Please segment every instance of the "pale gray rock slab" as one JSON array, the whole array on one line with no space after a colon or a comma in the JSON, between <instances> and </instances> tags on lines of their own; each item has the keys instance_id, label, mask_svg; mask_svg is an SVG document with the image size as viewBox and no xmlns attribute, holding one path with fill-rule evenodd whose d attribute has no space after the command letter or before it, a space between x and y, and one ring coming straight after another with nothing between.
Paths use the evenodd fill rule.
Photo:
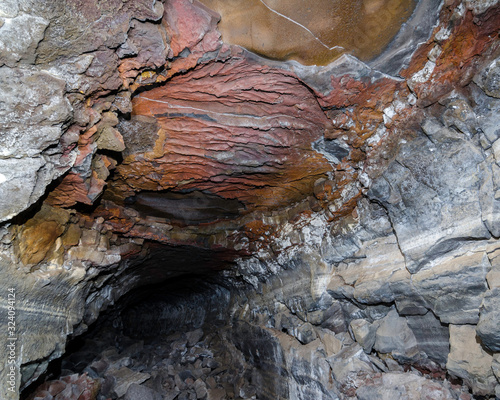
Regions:
<instances>
[{"instance_id":1,"label":"pale gray rock slab","mask_svg":"<svg viewBox=\"0 0 500 400\"><path fill-rule=\"evenodd\" d=\"M0 4L0 17L7 18L13 18L17 16L19 12L19 9L18 0L3 0Z\"/></svg>"},{"instance_id":2,"label":"pale gray rock slab","mask_svg":"<svg viewBox=\"0 0 500 400\"><path fill-rule=\"evenodd\" d=\"M482 251L463 254L456 257L451 257L435 264L432 268L425 269L412 276L412 283L415 289L426 301L434 313L443 323L464 324L476 324L479 319L479 311L484 295L488 289L486 282L486 276L491 268L487 255Z\"/></svg>"},{"instance_id":3,"label":"pale gray rock slab","mask_svg":"<svg viewBox=\"0 0 500 400\"><path fill-rule=\"evenodd\" d=\"M445 100L440 100L446 107L445 111L441 114L441 119L446 127L451 131L455 131L458 135L463 134L465 138L470 138L477 133L479 128L476 115L468 101L468 100L452 94L450 98Z\"/></svg>"},{"instance_id":4,"label":"pale gray rock slab","mask_svg":"<svg viewBox=\"0 0 500 400\"><path fill-rule=\"evenodd\" d=\"M331 367L334 378L337 382L346 382L356 376L360 372L373 373L375 369L370 359L366 354L363 349L357 342L353 344L345 347L336 355L327 359Z\"/></svg>"},{"instance_id":5,"label":"pale gray rock slab","mask_svg":"<svg viewBox=\"0 0 500 400\"><path fill-rule=\"evenodd\" d=\"M379 352L384 354L391 353L396 358L402 356L406 358L410 358L416 355L418 351L417 342L414 334L408 325L407 321L404 317L400 317L396 310L393 310L385 317L378 322L378 328L376 332L375 342L373 348Z\"/></svg>"},{"instance_id":6,"label":"pale gray rock slab","mask_svg":"<svg viewBox=\"0 0 500 400\"><path fill-rule=\"evenodd\" d=\"M27 208L39 198L33 194L38 183L38 174L46 164L45 160L40 157L35 158L7 159L0 159L0 221L8 220Z\"/></svg>"},{"instance_id":7,"label":"pale gray rock slab","mask_svg":"<svg viewBox=\"0 0 500 400\"><path fill-rule=\"evenodd\" d=\"M450 400L455 399L451 391L445 386L439 382L434 381L412 373L404 373L391 372L382 374L371 382L357 389L356 395L359 400L384 400L407 399L421 399Z\"/></svg>"},{"instance_id":8,"label":"pale gray rock slab","mask_svg":"<svg viewBox=\"0 0 500 400\"><path fill-rule=\"evenodd\" d=\"M33 64L36 59L36 49L39 43L44 38L44 33L49 24L48 20L39 16L26 14L21 14L14 17L7 18L4 23L0 28L0 65L5 64L9 66L14 66L20 62L26 64ZM11 15L15 14L15 7L11 7L3 12Z\"/></svg>"},{"instance_id":9,"label":"pale gray rock slab","mask_svg":"<svg viewBox=\"0 0 500 400\"><path fill-rule=\"evenodd\" d=\"M485 160L480 150L467 140L435 145L423 137L414 140L402 147L396 159L373 185L368 193L370 198L379 202L386 207L402 252L405 256L406 266L411 273L415 273L433 259L461 246L466 240L490 238L490 234L483 222L479 194L482 178L478 173L478 165Z\"/></svg>"},{"instance_id":10,"label":"pale gray rock slab","mask_svg":"<svg viewBox=\"0 0 500 400\"><path fill-rule=\"evenodd\" d=\"M318 336L324 347L327 358L336 354L340 351L342 347L342 343L333 333L333 332L327 329L322 329L320 327L317 331Z\"/></svg>"},{"instance_id":11,"label":"pale gray rock slab","mask_svg":"<svg viewBox=\"0 0 500 400\"><path fill-rule=\"evenodd\" d=\"M494 237L500 237L500 199L497 195L498 186L496 183L497 178L495 175L499 174L498 167L490 158L479 166L482 174L483 180L480 190L479 197L482 210L482 217L485 225ZM495 153L495 158L500 159L500 141L498 140L493 144L492 148Z\"/></svg>"},{"instance_id":12,"label":"pale gray rock slab","mask_svg":"<svg viewBox=\"0 0 500 400\"><path fill-rule=\"evenodd\" d=\"M478 339L477 339L475 326L471 325L450 325L450 351L446 366L450 374L463 379L476 395L490 395L494 393L497 382L492 369L493 357L482 348Z\"/></svg>"},{"instance_id":13,"label":"pale gray rock slab","mask_svg":"<svg viewBox=\"0 0 500 400\"><path fill-rule=\"evenodd\" d=\"M354 292L353 294L357 301L368 304L387 303L392 303L395 299L395 295L391 287L398 282L409 280L410 276L405 264L405 260L399 248L397 239L395 235L391 234L386 237L380 237L364 243L362 250L354 255L360 260L348 264L344 270L338 272L348 284L354 285Z\"/></svg>"},{"instance_id":14,"label":"pale gray rock slab","mask_svg":"<svg viewBox=\"0 0 500 400\"><path fill-rule=\"evenodd\" d=\"M493 355L492 369L494 374L499 381L500 383L500 353L499 355L498 353Z\"/></svg>"},{"instance_id":15,"label":"pale gray rock slab","mask_svg":"<svg viewBox=\"0 0 500 400\"><path fill-rule=\"evenodd\" d=\"M57 156L51 157L47 156L31 158L17 158L0 159L0 222L8 220L26 209L37 201L45 192L47 186L55 179L60 176L69 169L76 155L73 153L68 157L60 158Z\"/></svg>"},{"instance_id":16,"label":"pale gray rock slab","mask_svg":"<svg viewBox=\"0 0 500 400\"><path fill-rule=\"evenodd\" d=\"M106 376L110 376L116 380L115 385L113 389L117 397L121 397L125 395L132 384L140 384L150 378L149 374L134 371L126 367L122 367L118 369L110 369L106 372Z\"/></svg>"},{"instance_id":17,"label":"pale gray rock slab","mask_svg":"<svg viewBox=\"0 0 500 400\"><path fill-rule=\"evenodd\" d=\"M480 338L483 345L490 350L494 352L500 352L500 288L497 287L487 292L483 300L480 311L480 316L477 328L477 333Z\"/></svg>"},{"instance_id":18,"label":"pale gray rock slab","mask_svg":"<svg viewBox=\"0 0 500 400\"><path fill-rule=\"evenodd\" d=\"M145 386L140 385L133 382L128 388L123 400L162 400L163 398L161 394Z\"/></svg>"},{"instance_id":19,"label":"pale gray rock slab","mask_svg":"<svg viewBox=\"0 0 500 400\"><path fill-rule=\"evenodd\" d=\"M57 143L62 134L61 125L70 119L72 108L65 96L65 81L51 74L31 69L13 69L4 67L0 69L0 94L2 101L2 106L0 110L0 125L2 132L0 139L0 157L9 157L34 156L40 153L48 147Z\"/></svg>"},{"instance_id":20,"label":"pale gray rock slab","mask_svg":"<svg viewBox=\"0 0 500 400\"><path fill-rule=\"evenodd\" d=\"M59 142L64 132L64 124L70 119L72 109L65 95L65 82L57 77L50 74L32 69L13 69L5 67L0 69L0 95L2 102L0 109L0 166L0 221L5 221L27 208L42 196L47 185L69 169L76 156L74 152L64 156L59 146Z\"/></svg>"},{"instance_id":21,"label":"pale gray rock slab","mask_svg":"<svg viewBox=\"0 0 500 400\"><path fill-rule=\"evenodd\" d=\"M463 134L456 131L445 126L435 118L427 118L422 124L422 129L432 142L436 144L456 141L463 140L464 138Z\"/></svg>"},{"instance_id":22,"label":"pale gray rock slab","mask_svg":"<svg viewBox=\"0 0 500 400\"><path fill-rule=\"evenodd\" d=\"M363 348L366 353L370 353L375 343L376 337L376 332L379 324L373 324L366 320L362 319L357 319L350 322L350 326L356 340Z\"/></svg>"},{"instance_id":23,"label":"pale gray rock slab","mask_svg":"<svg viewBox=\"0 0 500 400\"><path fill-rule=\"evenodd\" d=\"M481 84L477 86L472 84L470 87L472 98L475 104L474 109L478 125L487 141L490 144L496 141L500 136L500 99L498 98L487 95L481 88ZM474 79L477 81L477 75Z\"/></svg>"}]
</instances>

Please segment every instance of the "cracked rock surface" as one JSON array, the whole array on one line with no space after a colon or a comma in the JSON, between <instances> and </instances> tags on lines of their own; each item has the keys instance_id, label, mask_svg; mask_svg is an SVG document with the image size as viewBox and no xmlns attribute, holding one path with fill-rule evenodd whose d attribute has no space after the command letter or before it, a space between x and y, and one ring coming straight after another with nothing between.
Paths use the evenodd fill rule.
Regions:
<instances>
[{"instance_id":1,"label":"cracked rock surface","mask_svg":"<svg viewBox=\"0 0 500 400\"><path fill-rule=\"evenodd\" d=\"M498 0L418 1L408 23L385 50L367 64L346 53L324 67L263 58L228 42L220 31L225 17L194 0L132 0L47 2L6 0L0 4L0 288L0 345L6 350L16 336L11 365L0 361L1 399L8 399L183 399L493 399L500 394L500 241L500 53ZM362 6L383 18L385 2L364 1Z\"/></svg>"}]
</instances>

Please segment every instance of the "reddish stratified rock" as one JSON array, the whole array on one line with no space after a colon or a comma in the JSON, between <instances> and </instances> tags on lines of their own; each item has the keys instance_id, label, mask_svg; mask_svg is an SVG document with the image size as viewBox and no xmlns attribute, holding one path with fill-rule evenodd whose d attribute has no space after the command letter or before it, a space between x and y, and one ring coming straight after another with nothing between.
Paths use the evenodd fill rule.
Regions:
<instances>
[{"instance_id":1,"label":"reddish stratified rock","mask_svg":"<svg viewBox=\"0 0 500 400\"><path fill-rule=\"evenodd\" d=\"M434 30L432 37L425 45L421 46L413 57L412 61L407 69L400 75L409 80L409 84L417 97L419 106L427 106L436 102L443 96L455 89L467 85L472 79L481 61L488 54L499 49L498 36L498 28L500 17L500 5L493 6L480 16L474 16L471 10L465 10L463 17L457 14L456 7L458 3L454 3L443 9L439 24ZM425 67L430 68L429 74L421 74ZM415 80L417 72L425 77ZM435 56L429 56L434 51ZM429 64L434 59L434 65Z\"/></svg>"},{"instance_id":2,"label":"reddish stratified rock","mask_svg":"<svg viewBox=\"0 0 500 400\"><path fill-rule=\"evenodd\" d=\"M140 94L133 101L133 118L147 116L156 120L160 128L155 134L153 149L129 155L117 169L117 178L112 184L112 191L119 197L124 198L142 190L155 191L171 189L176 191L197 189L207 191L227 199L239 199L250 209L261 207L273 208L287 205L312 193L313 182L332 169L325 159L311 148L311 144L322 137L330 124L315 98L297 78L285 71L251 63L243 59L235 59L224 63L216 62L202 66L184 75L173 77L166 85Z\"/></svg>"},{"instance_id":3,"label":"reddish stratified rock","mask_svg":"<svg viewBox=\"0 0 500 400\"><path fill-rule=\"evenodd\" d=\"M434 103L456 86L468 84L482 55L495 51L495 28L498 24L499 6L475 17L469 10L457 15L457 4L449 2L443 7L439 25L428 42L421 46L402 75L407 80L395 79L372 72L360 77L355 72L331 77L332 90L325 94L310 88L289 71L262 65L245 58L240 50L223 44L217 31L218 16L195 1L173 0L166 3L163 24L132 26L129 41L145 47L135 57L123 57L120 69L123 85L132 91L142 88L133 101L132 119L119 123L111 117L91 121L78 142L79 154L74 168L48 197L53 205L71 206L78 202L91 204L99 197L114 162L98 154L97 139L102 132L117 133L114 127L124 136L123 160L109 186L104 199L112 200L96 214L103 217L111 230L129 236L146 238L164 243L196 242L196 234L208 235L201 226L184 236L166 226L149 230L145 215L126 215L126 199L139 193L203 191L227 199L238 199L246 208L243 213L280 208L305 200L314 211L327 210L329 219L338 219L355 213L355 207L364 190L359 180L377 177L394 156L402 139L407 139L419 131L424 106ZM332 167L320 153L312 149L312 143L319 139L338 140L349 149L349 154ZM261 236L252 219L229 224L220 217L209 222L221 229L239 229L257 241ZM159 66L160 58L151 58L165 29L167 33L169 55L164 69L147 70ZM432 58L436 65L426 79L413 79ZM146 91L151 82L161 86Z\"/></svg>"},{"instance_id":4,"label":"reddish stratified rock","mask_svg":"<svg viewBox=\"0 0 500 400\"><path fill-rule=\"evenodd\" d=\"M166 2L164 19L170 39L171 57L178 57L182 51L187 50L191 51L201 50L205 52L212 51L220 46L220 35L216 30L216 26L220 16L197 1L175 0ZM202 44L202 48L197 48L198 44Z\"/></svg>"}]
</instances>

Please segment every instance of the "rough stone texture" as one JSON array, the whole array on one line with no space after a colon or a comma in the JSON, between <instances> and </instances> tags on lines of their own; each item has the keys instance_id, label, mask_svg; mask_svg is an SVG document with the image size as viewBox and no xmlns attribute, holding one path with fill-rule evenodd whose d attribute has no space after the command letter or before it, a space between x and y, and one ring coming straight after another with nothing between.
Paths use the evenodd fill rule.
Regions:
<instances>
[{"instance_id":1,"label":"rough stone texture","mask_svg":"<svg viewBox=\"0 0 500 400\"><path fill-rule=\"evenodd\" d=\"M0 199L0 221L8 220L31 205L43 195L48 184L69 169L75 158L74 152L68 152L60 143L63 127L70 119L72 109L65 95L65 82L57 77L46 72L40 72L34 69L22 68L13 69L4 67L0 69L0 81L2 104L0 115L0 126L2 133L0 140Z\"/></svg>"},{"instance_id":2,"label":"rough stone texture","mask_svg":"<svg viewBox=\"0 0 500 400\"><path fill-rule=\"evenodd\" d=\"M414 374L387 373L375 379L367 385L358 389L355 394L359 400L365 400L378 399L382 400L399 399L427 399L446 400L455 398L452 392L444 385Z\"/></svg>"},{"instance_id":3,"label":"rough stone texture","mask_svg":"<svg viewBox=\"0 0 500 400\"><path fill-rule=\"evenodd\" d=\"M483 223L479 198L481 179L480 174L463 175L460 171L476 171L484 157L479 150L469 142L463 141L436 145L422 138L413 141L403 147L395 162L391 164L386 172L374 184L370 190L370 196L386 206L397 236L399 245L405 257L407 268L413 274L436 256L456 248L466 238L486 239L490 235ZM446 158L446 162L439 162L438 158Z\"/></svg>"},{"instance_id":4,"label":"rough stone texture","mask_svg":"<svg viewBox=\"0 0 500 400\"><path fill-rule=\"evenodd\" d=\"M470 255L466 254L460 257L445 260L432 268L421 271L413 276L413 283L417 290L430 305L434 313L445 323L463 324L470 323L477 323L479 318L479 308L487 288L486 278L490 265L485 253L477 252ZM466 295L455 292L459 281L462 288L466 289Z\"/></svg>"},{"instance_id":5,"label":"rough stone texture","mask_svg":"<svg viewBox=\"0 0 500 400\"><path fill-rule=\"evenodd\" d=\"M474 326L466 325L460 326L450 325L450 353L448 358L447 367L448 371L453 375L464 379L471 387L474 393L480 395L486 395L492 393L497 382L492 370L492 365L493 357L485 351L483 349L476 335Z\"/></svg>"},{"instance_id":6,"label":"rough stone texture","mask_svg":"<svg viewBox=\"0 0 500 400\"><path fill-rule=\"evenodd\" d=\"M166 376L152 376L144 385L168 398L213 397L328 399L377 396L416 396L415 385L423 386L422 396L466 398L467 387L445 384L446 373L462 379L477 395L494 396L498 372L498 249L500 198L497 78L499 12L497 2L444 1L435 27L424 33L431 36L388 77L346 54L326 68L263 60L222 42L216 27L218 17L195 2L186 0L113 2L1 2L0 7L0 53L3 88L1 167L0 287L16 289L17 329L15 392L35 381L63 353L68 336L80 336L109 306L117 305L113 319L116 329L152 336L183 328L194 333L171 344L182 367L164 365ZM73 367L87 363L89 374L105 374L102 396L126 395L134 376L159 363L134 365L140 345L119 354L114 349L99 349L102 359L93 362L94 351L69 356ZM228 347L228 357L218 366L203 351L195 329L207 331L208 320L221 329L219 345ZM7 314L1 313L1 327L7 332ZM7 375L6 364L0 364L2 383ZM17 398L18 393L2 392L1 398ZM110 336L111 347L125 340ZM193 295L174 295L171 287Z\"/></svg>"},{"instance_id":7,"label":"rough stone texture","mask_svg":"<svg viewBox=\"0 0 500 400\"><path fill-rule=\"evenodd\" d=\"M134 383L129 386L123 400L161 400L162 396L151 389Z\"/></svg>"},{"instance_id":8,"label":"rough stone texture","mask_svg":"<svg viewBox=\"0 0 500 400\"><path fill-rule=\"evenodd\" d=\"M482 344L495 353L500 351L500 332L497 330L500 322L500 288L494 288L486 293L481 308L481 313L477 328L477 332Z\"/></svg>"},{"instance_id":9,"label":"rough stone texture","mask_svg":"<svg viewBox=\"0 0 500 400\"><path fill-rule=\"evenodd\" d=\"M168 85L138 95L133 102L133 121L135 116L155 118L160 128L153 138L155 148L145 153L130 154L117 169L117 176L111 187L115 196L127 197L142 190L203 190L227 199L237 198L249 208L281 206L301 199L305 193L312 192L313 183L331 169L328 163L311 148L311 143L319 138L328 125L328 120L308 91L297 79L282 71L238 61L206 65L184 75L172 78Z\"/></svg>"},{"instance_id":10,"label":"rough stone texture","mask_svg":"<svg viewBox=\"0 0 500 400\"><path fill-rule=\"evenodd\" d=\"M443 365L446 363L450 345L449 344L449 331L448 327L440 322L438 318L436 318L432 312L429 312L423 316L408 316L406 317L408 325L416 338L418 349L424 352L428 358L433 360Z\"/></svg>"},{"instance_id":11,"label":"rough stone texture","mask_svg":"<svg viewBox=\"0 0 500 400\"><path fill-rule=\"evenodd\" d=\"M375 342L373 348L380 353L392 353L393 357L397 359L399 357L411 358L417 351L417 342L413 333L409 327L405 318L399 316L396 310L392 310L388 315L381 319L377 330Z\"/></svg>"}]
</instances>

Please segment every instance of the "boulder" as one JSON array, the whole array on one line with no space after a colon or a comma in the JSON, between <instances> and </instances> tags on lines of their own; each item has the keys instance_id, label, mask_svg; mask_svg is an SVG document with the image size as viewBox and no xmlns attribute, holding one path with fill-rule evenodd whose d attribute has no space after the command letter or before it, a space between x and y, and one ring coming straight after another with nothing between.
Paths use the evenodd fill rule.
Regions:
<instances>
[{"instance_id":1,"label":"boulder","mask_svg":"<svg viewBox=\"0 0 500 400\"><path fill-rule=\"evenodd\" d=\"M480 311L480 316L477 328L477 333L483 345L490 350L494 352L500 352L500 329L499 331L500 323L500 287L496 287L486 293Z\"/></svg>"},{"instance_id":2,"label":"boulder","mask_svg":"<svg viewBox=\"0 0 500 400\"><path fill-rule=\"evenodd\" d=\"M385 317L379 321L379 325L376 334L375 341L373 348L380 353L388 354L388 353L392 354L394 358L410 358L415 356L418 352L417 341L405 318L399 316L396 310L393 310Z\"/></svg>"}]
</instances>

